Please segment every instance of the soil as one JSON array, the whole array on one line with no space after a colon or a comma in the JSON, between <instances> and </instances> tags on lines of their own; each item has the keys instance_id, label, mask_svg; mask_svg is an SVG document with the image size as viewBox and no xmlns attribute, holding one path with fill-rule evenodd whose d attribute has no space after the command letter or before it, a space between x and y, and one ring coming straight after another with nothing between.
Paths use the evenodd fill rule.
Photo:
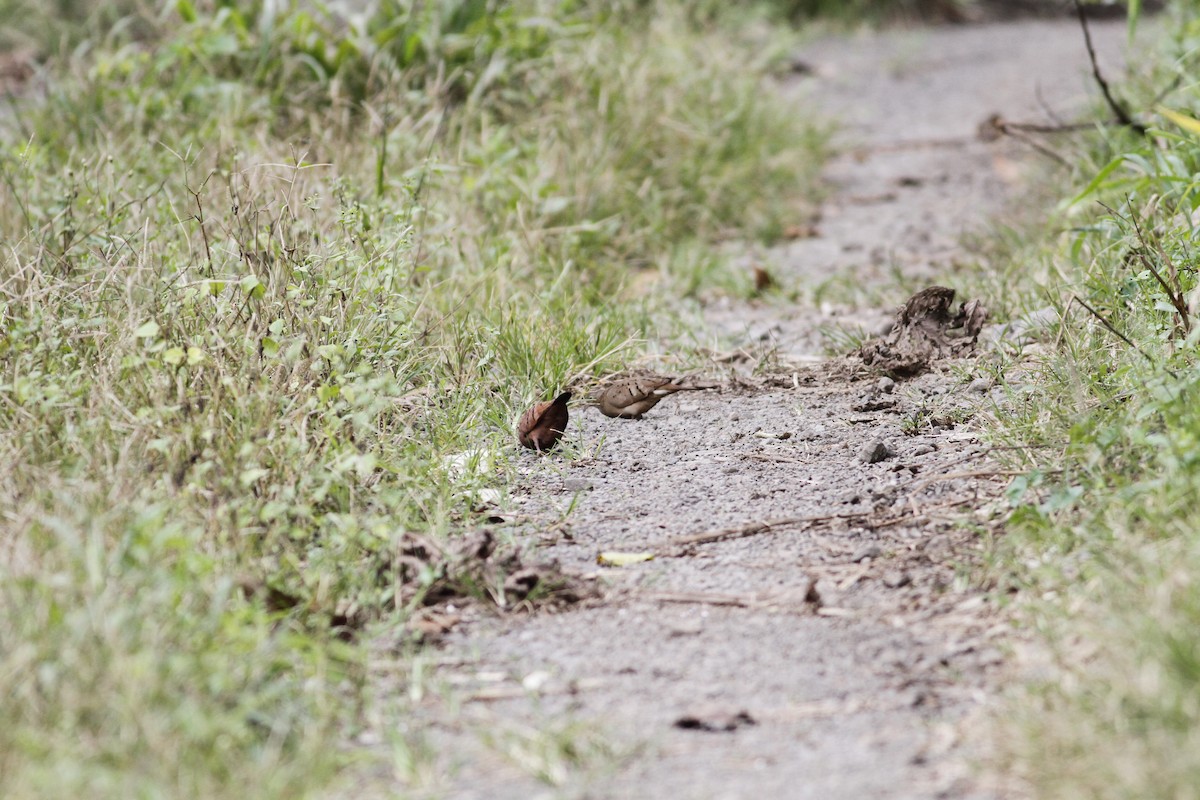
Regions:
<instances>
[{"instance_id":1,"label":"soil","mask_svg":"<svg viewBox=\"0 0 1200 800\"><path fill-rule=\"evenodd\" d=\"M1007 622L993 597L968 579L986 539L1002 528L1004 475L981 443L973 417L1004 402L983 362L958 353L909 379L882 378L854 359L824 359L821 326L845 321L883 332L904 296L885 309L802 308L775 301L722 301L707 308L704 334L731 354L704 373L722 387L668 396L640 421L613 419L576 400L564 443L575 456L527 454L514 493L524 500L519 514L539 521L520 541L590 581L600 596L554 613L468 615L439 645L435 680L446 689L428 694L405 730L422 730L441 763L416 793L453 798L987 798L1010 795L977 764L988 760L981 712L1003 683ZM963 240L1021 200L1023 170L1042 157L1010 140L981 141L976 128L990 115L1045 121L1047 108L1069 119L1092 103L1093 89L1077 24L1063 20L871 33L818 40L798 55L813 71L780 89L797 113L840 118L842 153L826 169L831 191L812 236L748 256L786 281L816 284L843 273L862 285L889 283L897 272L913 285L953 284L953 265L971 255ZM1126 33L1120 22L1096 22L1092 29L1110 74ZM620 567L597 566L598 553L655 555Z\"/></svg>"}]
</instances>

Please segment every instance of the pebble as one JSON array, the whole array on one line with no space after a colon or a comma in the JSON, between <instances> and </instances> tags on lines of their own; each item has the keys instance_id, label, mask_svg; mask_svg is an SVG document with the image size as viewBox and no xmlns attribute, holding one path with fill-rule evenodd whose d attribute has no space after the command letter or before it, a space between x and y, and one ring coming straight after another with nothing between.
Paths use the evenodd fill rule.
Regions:
<instances>
[{"instance_id":1,"label":"pebble","mask_svg":"<svg viewBox=\"0 0 1200 800\"><path fill-rule=\"evenodd\" d=\"M563 480L563 489L566 491L576 492L581 491L587 491L593 489L593 481L583 478L568 478Z\"/></svg>"},{"instance_id":2,"label":"pebble","mask_svg":"<svg viewBox=\"0 0 1200 800\"><path fill-rule=\"evenodd\" d=\"M863 447L858 454L858 460L864 463L871 464L881 462L896 455L894 453L883 440L874 440Z\"/></svg>"},{"instance_id":3,"label":"pebble","mask_svg":"<svg viewBox=\"0 0 1200 800\"><path fill-rule=\"evenodd\" d=\"M782 330L780 325L775 324L766 327L751 331L749 337L751 341L769 341L775 338Z\"/></svg>"},{"instance_id":4,"label":"pebble","mask_svg":"<svg viewBox=\"0 0 1200 800\"><path fill-rule=\"evenodd\" d=\"M698 619L690 618L667 622L668 636L675 637L690 636L699 634L703 632L704 626Z\"/></svg>"},{"instance_id":5,"label":"pebble","mask_svg":"<svg viewBox=\"0 0 1200 800\"><path fill-rule=\"evenodd\" d=\"M878 558L882 551L878 545L872 544L868 544L857 549L852 557L853 563L858 563L868 559Z\"/></svg>"},{"instance_id":6,"label":"pebble","mask_svg":"<svg viewBox=\"0 0 1200 800\"><path fill-rule=\"evenodd\" d=\"M908 585L911 581L911 577L907 572L899 571L888 571L883 577L883 582L886 587L891 588L899 588Z\"/></svg>"},{"instance_id":7,"label":"pebble","mask_svg":"<svg viewBox=\"0 0 1200 800\"><path fill-rule=\"evenodd\" d=\"M877 384L878 390L883 393L891 393L894 391L896 384L892 378L884 376L880 378Z\"/></svg>"},{"instance_id":8,"label":"pebble","mask_svg":"<svg viewBox=\"0 0 1200 800\"><path fill-rule=\"evenodd\" d=\"M936 447L931 444L926 443L922 443L913 448L912 455L917 456L925 455L936 451Z\"/></svg>"},{"instance_id":9,"label":"pebble","mask_svg":"<svg viewBox=\"0 0 1200 800\"><path fill-rule=\"evenodd\" d=\"M992 382L989 378L981 377L972 381L968 388L972 392L982 394L987 393L992 387Z\"/></svg>"}]
</instances>

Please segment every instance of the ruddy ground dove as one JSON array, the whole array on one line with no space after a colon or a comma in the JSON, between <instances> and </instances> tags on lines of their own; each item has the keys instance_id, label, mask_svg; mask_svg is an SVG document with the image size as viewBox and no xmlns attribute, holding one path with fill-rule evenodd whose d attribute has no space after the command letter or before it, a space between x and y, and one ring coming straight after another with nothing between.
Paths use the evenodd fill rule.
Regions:
<instances>
[{"instance_id":1,"label":"ruddy ground dove","mask_svg":"<svg viewBox=\"0 0 1200 800\"><path fill-rule=\"evenodd\" d=\"M517 426L518 440L523 446L540 451L546 451L556 446L566 429L569 415L567 405L573 394L569 390L557 396L554 400L536 404L522 415Z\"/></svg>"},{"instance_id":2,"label":"ruddy ground dove","mask_svg":"<svg viewBox=\"0 0 1200 800\"><path fill-rule=\"evenodd\" d=\"M713 388L709 386L692 386L676 384L672 378L651 375L620 380L610 385L600 394L598 401L601 412L606 416L627 419L639 419L663 398L675 392Z\"/></svg>"}]
</instances>

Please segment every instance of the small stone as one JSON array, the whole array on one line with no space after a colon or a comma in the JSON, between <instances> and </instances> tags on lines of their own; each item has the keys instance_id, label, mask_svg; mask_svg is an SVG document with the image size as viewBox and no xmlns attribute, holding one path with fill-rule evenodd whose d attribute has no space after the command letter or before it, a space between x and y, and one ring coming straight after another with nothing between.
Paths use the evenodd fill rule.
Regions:
<instances>
[{"instance_id":1,"label":"small stone","mask_svg":"<svg viewBox=\"0 0 1200 800\"><path fill-rule=\"evenodd\" d=\"M542 670L538 670L526 675L522 680L522 687L528 691L533 692L539 691L552 677L549 672Z\"/></svg>"},{"instance_id":2,"label":"small stone","mask_svg":"<svg viewBox=\"0 0 1200 800\"><path fill-rule=\"evenodd\" d=\"M869 464L878 463L894 456L894 453L883 440L874 440L863 447L858 454L858 461Z\"/></svg>"},{"instance_id":3,"label":"small stone","mask_svg":"<svg viewBox=\"0 0 1200 800\"><path fill-rule=\"evenodd\" d=\"M751 331L749 337L751 341L759 342L760 341L770 341L776 339L778 334L783 329L777 324L773 324L768 326L759 328Z\"/></svg>"},{"instance_id":4,"label":"small stone","mask_svg":"<svg viewBox=\"0 0 1200 800\"><path fill-rule=\"evenodd\" d=\"M884 376L879 379L877 385L878 390L883 393L891 393L894 391L896 384L892 378Z\"/></svg>"},{"instance_id":5,"label":"small stone","mask_svg":"<svg viewBox=\"0 0 1200 800\"><path fill-rule=\"evenodd\" d=\"M968 388L972 392L980 394L986 394L992 387L992 382L989 378L981 377L972 381Z\"/></svg>"},{"instance_id":6,"label":"small stone","mask_svg":"<svg viewBox=\"0 0 1200 800\"><path fill-rule=\"evenodd\" d=\"M851 559L855 563L859 563L867 559L875 559L881 554L882 550L878 545L872 544L866 544L857 549Z\"/></svg>"},{"instance_id":7,"label":"small stone","mask_svg":"<svg viewBox=\"0 0 1200 800\"><path fill-rule=\"evenodd\" d=\"M889 409L895 407L899 402L897 398L893 397L887 398L881 397L875 393L870 393L860 398L851 405L851 410L857 412L869 412Z\"/></svg>"},{"instance_id":8,"label":"small stone","mask_svg":"<svg viewBox=\"0 0 1200 800\"><path fill-rule=\"evenodd\" d=\"M588 491L594 488L591 480L583 478L568 478L563 480L563 490L573 492Z\"/></svg>"},{"instance_id":9,"label":"small stone","mask_svg":"<svg viewBox=\"0 0 1200 800\"><path fill-rule=\"evenodd\" d=\"M692 617L667 623L668 632L668 636L673 637L680 637L696 635L702 633L704 628L703 623L699 620Z\"/></svg>"},{"instance_id":10,"label":"small stone","mask_svg":"<svg viewBox=\"0 0 1200 800\"><path fill-rule=\"evenodd\" d=\"M913 448L912 455L917 456L926 455L935 452L936 448L932 444L926 443L922 443Z\"/></svg>"},{"instance_id":11,"label":"small stone","mask_svg":"<svg viewBox=\"0 0 1200 800\"><path fill-rule=\"evenodd\" d=\"M749 713L743 710L736 711L720 708L705 708L682 715L674 723L675 727L686 730L694 730L710 732L731 732L742 727L755 725L756 721Z\"/></svg>"},{"instance_id":12,"label":"small stone","mask_svg":"<svg viewBox=\"0 0 1200 800\"><path fill-rule=\"evenodd\" d=\"M820 592L817 587L817 581L810 576L805 576L804 580L807 584L804 588L803 599L805 603L818 607L822 604L822 598Z\"/></svg>"},{"instance_id":13,"label":"small stone","mask_svg":"<svg viewBox=\"0 0 1200 800\"><path fill-rule=\"evenodd\" d=\"M911 583L911 577L907 572L899 571L889 571L884 575L882 580L885 586L889 588L899 588L907 585Z\"/></svg>"}]
</instances>

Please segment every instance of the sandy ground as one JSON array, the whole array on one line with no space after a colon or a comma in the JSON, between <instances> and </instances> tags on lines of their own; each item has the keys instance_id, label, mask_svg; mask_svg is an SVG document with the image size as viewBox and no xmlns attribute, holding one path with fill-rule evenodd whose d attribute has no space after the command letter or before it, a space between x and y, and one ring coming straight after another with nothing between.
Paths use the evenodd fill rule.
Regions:
<instances>
[{"instance_id":1,"label":"sandy ground","mask_svg":"<svg viewBox=\"0 0 1200 800\"><path fill-rule=\"evenodd\" d=\"M769 303L721 302L709 307L704 335L760 355L769 344L780 356L768 367L746 358L712 366L724 388L669 397L641 421L609 420L587 405L574 406L569 439L577 458L527 456L517 489L523 513L548 522L527 541L570 570L590 574L605 596L562 613L482 617L458 628L435 654L437 685L405 728L423 734L441 760L437 771L417 782L418 796L465 798L982 798L1008 795L975 764L987 758L983 710L1002 682L1007 624L992 599L967 578L985 537L999 530L1005 475L995 475L970 418L1002 402L980 361L947 363L919 378L880 388L878 378L814 361L830 311ZM1022 167L1038 158L1008 141L981 143L975 129L989 114L1044 121L1047 107L1067 117L1086 106L1091 90L1080 33L1072 22L1028 22L870 34L816 42L799 54L815 71L785 86L781 98L802 113L841 119L843 153L827 167L832 189L813 238L799 239L770 253L752 253L788 279L822 281L842 271L865 284L885 281L893 271L954 286L948 270L965 252L962 237L1020 200ZM599 551L655 551L652 561L616 568L596 566ZM1120 23L1095 23L1095 34L1107 59L1119 53L1125 34ZM881 441L891 452L884 460L865 464L862 451ZM891 310L858 310L855 319L877 326ZM741 535L747 525L781 519L793 521Z\"/></svg>"}]
</instances>

